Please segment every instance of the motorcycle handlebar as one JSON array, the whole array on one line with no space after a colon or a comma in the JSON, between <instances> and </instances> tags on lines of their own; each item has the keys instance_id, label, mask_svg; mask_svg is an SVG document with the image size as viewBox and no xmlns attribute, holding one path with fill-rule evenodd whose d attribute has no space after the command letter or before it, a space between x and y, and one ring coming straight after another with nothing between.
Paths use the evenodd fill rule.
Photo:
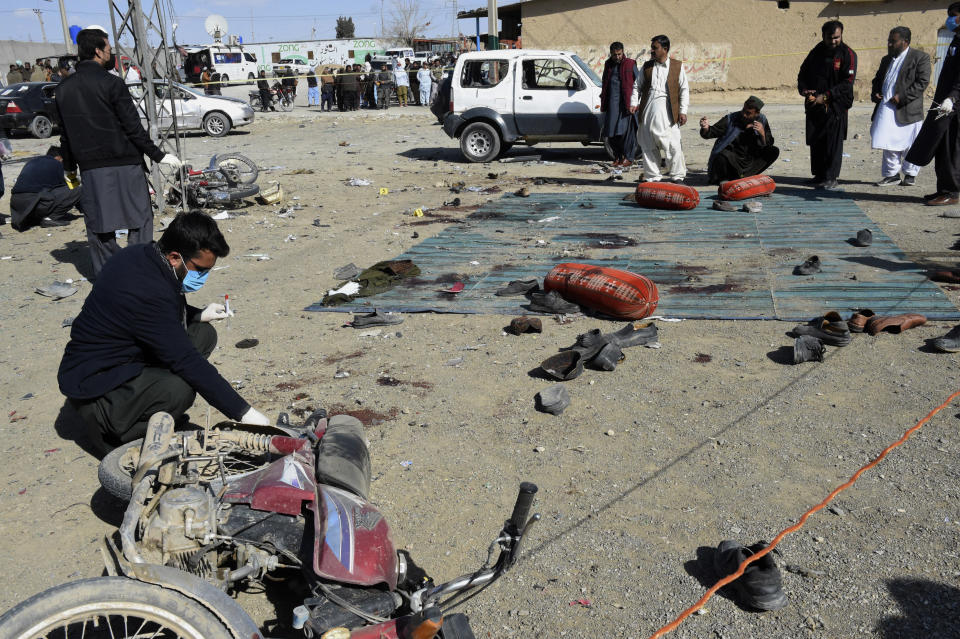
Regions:
<instances>
[{"instance_id":1,"label":"motorcycle handlebar","mask_svg":"<svg viewBox=\"0 0 960 639\"><path fill-rule=\"evenodd\" d=\"M523 531L526 524L533 501L538 489L536 485L530 482L522 482L520 486L517 498L509 521L515 534Z\"/></svg>"}]
</instances>

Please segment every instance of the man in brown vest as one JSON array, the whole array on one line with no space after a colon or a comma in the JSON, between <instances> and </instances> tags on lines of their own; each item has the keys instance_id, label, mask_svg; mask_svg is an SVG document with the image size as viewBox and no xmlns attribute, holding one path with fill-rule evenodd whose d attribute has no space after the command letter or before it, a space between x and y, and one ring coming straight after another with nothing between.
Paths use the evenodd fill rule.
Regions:
<instances>
[{"instance_id":1,"label":"man in brown vest","mask_svg":"<svg viewBox=\"0 0 960 639\"><path fill-rule=\"evenodd\" d=\"M634 87L631 102L631 111L640 113L639 141L643 152L645 181L659 181L663 179L660 169L661 150L665 159L669 178L673 182L682 183L687 175L680 139L680 126L686 125L689 100L689 89L686 76L681 61L669 58L670 41L666 35L657 35L651 41L651 59L644 64Z\"/></svg>"}]
</instances>

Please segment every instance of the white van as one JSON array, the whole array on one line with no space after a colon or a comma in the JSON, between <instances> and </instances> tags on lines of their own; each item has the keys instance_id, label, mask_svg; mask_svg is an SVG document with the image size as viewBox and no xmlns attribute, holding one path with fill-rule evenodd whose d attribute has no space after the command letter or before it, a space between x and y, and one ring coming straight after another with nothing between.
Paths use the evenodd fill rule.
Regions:
<instances>
[{"instance_id":1,"label":"white van","mask_svg":"<svg viewBox=\"0 0 960 639\"><path fill-rule=\"evenodd\" d=\"M398 58L402 61L408 58L413 61L415 54L414 49L407 47L387 49L384 55L394 58Z\"/></svg>"},{"instance_id":2,"label":"white van","mask_svg":"<svg viewBox=\"0 0 960 639\"><path fill-rule=\"evenodd\" d=\"M240 80L251 81L257 77L258 67L256 55L245 51L242 45L229 45L218 43L200 47L191 47L186 49L187 53L183 66L185 80L189 83L195 83L200 81L200 76L204 66L213 66L220 75L223 83Z\"/></svg>"}]
</instances>

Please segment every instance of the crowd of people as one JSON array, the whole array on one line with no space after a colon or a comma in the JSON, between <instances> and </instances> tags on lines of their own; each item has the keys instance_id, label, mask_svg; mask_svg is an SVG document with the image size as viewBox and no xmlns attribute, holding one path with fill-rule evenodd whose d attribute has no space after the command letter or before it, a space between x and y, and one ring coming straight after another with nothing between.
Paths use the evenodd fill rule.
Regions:
<instances>
[{"instance_id":1,"label":"crowd of people","mask_svg":"<svg viewBox=\"0 0 960 639\"><path fill-rule=\"evenodd\" d=\"M59 82L70 73L69 67L55 67L47 60L38 57L33 65L29 62L23 62L19 60L9 65L9 69L5 77L5 86L26 82Z\"/></svg>"},{"instance_id":2,"label":"crowd of people","mask_svg":"<svg viewBox=\"0 0 960 639\"><path fill-rule=\"evenodd\" d=\"M957 30L960 17L960 1L950 4L945 27L956 34L948 49L930 112L924 108L924 94L931 80L931 56L911 47L912 31L903 25L893 28L888 35L886 52L872 80L870 96L875 105L871 120L872 147L883 151L881 175L875 186L914 186L920 168L936 158L937 190L923 198L929 206L960 204L960 143L955 105L960 96L960 34ZM603 132L616 156L615 166L632 167L641 153L644 181L684 182L687 171L681 144L681 127L686 124L689 105L689 87L682 63L669 57L670 39L660 34L651 40L650 59L641 64L625 55L622 42L612 42L602 77ZM830 191L838 191L844 144L848 130L848 110L853 106L857 64L857 53L843 41L844 24L833 19L822 24L821 41L806 56L799 69L797 87L805 106L806 142L810 149L811 185ZM763 100L752 95L740 109L711 124L706 117L699 120L701 138L716 140L707 164L708 180L710 184L761 174L779 157L770 123L762 113Z\"/></svg>"}]
</instances>

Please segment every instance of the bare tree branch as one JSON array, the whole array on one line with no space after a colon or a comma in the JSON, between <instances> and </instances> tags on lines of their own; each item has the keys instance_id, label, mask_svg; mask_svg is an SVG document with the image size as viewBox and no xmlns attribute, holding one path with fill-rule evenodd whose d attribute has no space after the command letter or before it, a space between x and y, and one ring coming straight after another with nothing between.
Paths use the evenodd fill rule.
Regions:
<instances>
[{"instance_id":1,"label":"bare tree branch","mask_svg":"<svg viewBox=\"0 0 960 639\"><path fill-rule=\"evenodd\" d=\"M386 24L384 36L398 44L413 46L413 40L424 37L427 28L431 23L417 0L392 0L389 22Z\"/></svg>"}]
</instances>

